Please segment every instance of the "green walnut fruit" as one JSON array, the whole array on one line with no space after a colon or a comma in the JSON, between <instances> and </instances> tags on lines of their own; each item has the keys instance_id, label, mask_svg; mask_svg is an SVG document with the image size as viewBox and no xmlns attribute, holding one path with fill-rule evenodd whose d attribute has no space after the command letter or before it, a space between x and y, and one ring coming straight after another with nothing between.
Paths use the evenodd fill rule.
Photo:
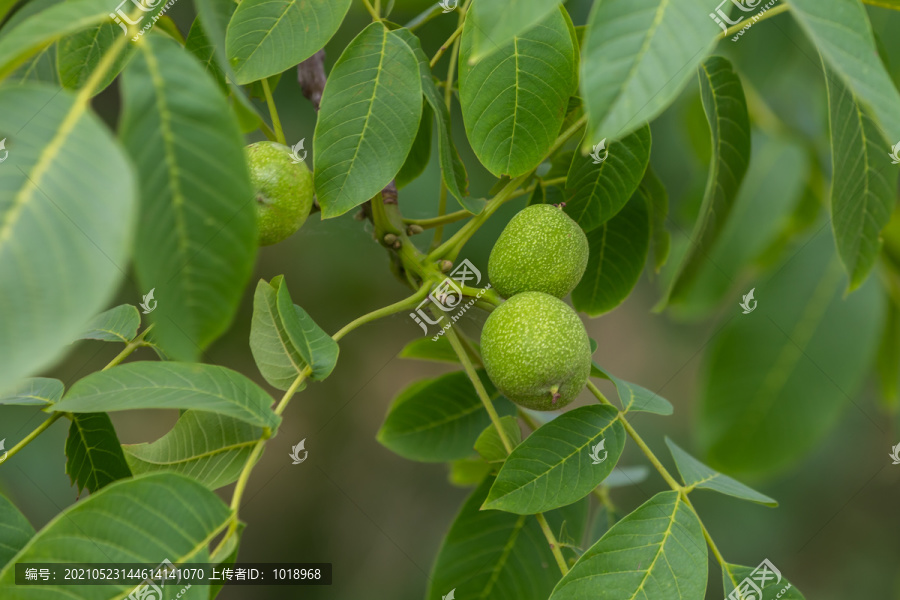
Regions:
<instances>
[{"instance_id":1,"label":"green walnut fruit","mask_svg":"<svg viewBox=\"0 0 900 600\"><path fill-rule=\"evenodd\" d=\"M312 174L303 162L294 163L290 148L279 143L266 141L251 144L246 148L252 183L255 191L260 245L272 245L285 239L297 231L307 219L312 207L314 191Z\"/></svg>"},{"instance_id":2,"label":"green walnut fruit","mask_svg":"<svg viewBox=\"0 0 900 600\"><path fill-rule=\"evenodd\" d=\"M526 291L538 291L562 298L574 289L582 277L587 266L589 250L587 238L580 226L557 206L541 204L525 208L512 219L500 235L490 255L488 266L488 275L493 286L505 299Z\"/></svg>"},{"instance_id":3,"label":"green walnut fruit","mask_svg":"<svg viewBox=\"0 0 900 600\"><path fill-rule=\"evenodd\" d=\"M556 297L540 292L525 292L513 296L492 312L485 323L481 337L481 346L484 365L492 382L507 398L524 407L536 410L555 410L569 404L585 386L591 370L591 352L589 339L583 323L573 309Z\"/></svg>"}]
</instances>

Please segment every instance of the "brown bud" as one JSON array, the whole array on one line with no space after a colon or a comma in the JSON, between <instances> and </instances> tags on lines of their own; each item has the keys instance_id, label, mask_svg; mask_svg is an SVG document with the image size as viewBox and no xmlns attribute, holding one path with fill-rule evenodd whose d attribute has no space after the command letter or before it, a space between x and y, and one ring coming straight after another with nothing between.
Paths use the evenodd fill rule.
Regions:
<instances>
[{"instance_id":1,"label":"brown bud","mask_svg":"<svg viewBox=\"0 0 900 600\"><path fill-rule=\"evenodd\" d=\"M384 204L398 204L398 191L394 180L392 180L381 192Z\"/></svg>"},{"instance_id":2,"label":"brown bud","mask_svg":"<svg viewBox=\"0 0 900 600\"><path fill-rule=\"evenodd\" d=\"M301 63L297 67L298 81L301 87L303 95L312 103L317 111L319 110L322 95L326 82L326 77L324 67L325 49L319 51L309 58Z\"/></svg>"}]
</instances>

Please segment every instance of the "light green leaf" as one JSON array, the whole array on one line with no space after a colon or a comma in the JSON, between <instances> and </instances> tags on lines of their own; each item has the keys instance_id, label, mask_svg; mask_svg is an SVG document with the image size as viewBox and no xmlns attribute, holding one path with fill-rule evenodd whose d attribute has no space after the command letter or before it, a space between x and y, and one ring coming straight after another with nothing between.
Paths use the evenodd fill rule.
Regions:
<instances>
[{"instance_id":1,"label":"light green leaf","mask_svg":"<svg viewBox=\"0 0 900 600\"><path fill-rule=\"evenodd\" d=\"M59 80L56 65L56 49L57 45L55 42L45 46L19 66L7 79L8 83L39 82L50 83L59 86ZM0 38L30 17L46 10L53 6L62 2L64 0L33 0L20 6L10 18L5 22L0 30Z\"/></svg>"},{"instance_id":2,"label":"light green leaf","mask_svg":"<svg viewBox=\"0 0 900 600\"><path fill-rule=\"evenodd\" d=\"M445 336L441 336L435 342L430 338L420 338L408 343L401 351L398 356L404 358L426 360L459 364L459 359L454 350ZM479 360L478 355L474 354L470 351L469 356L476 362ZM480 346L473 342L473 344L477 353Z\"/></svg>"},{"instance_id":3,"label":"light green leaf","mask_svg":"<svg viewBox=\"0 0 900 600\"><path fill-rule=\"evenodd\" d=\"M118 482L65 509L38 532L13 560L17 562L146 563L158 564L167 559L176 565L208 557L207 546L229 521L232 512L214 493L189 479L173 474L156 474ZM135 586L112 585L83 587L54 584L31 588L40 592L40 598L90 598L94 600L122 599L134 590ZM12 560L0 573L0 598L20 597L22 588L15 585L15 571Z\"/></svg>"},{"instance_id":4,"label":"light green leaf","mask_svg":"<svg viewBox=\"0 0 900 600\"><path fill-rule=\"evenodd\" d=\"M136 337L141 320L140 314L135 306L126 304L115 307L100 314L89 324L85 332L76 339L92 339L106 341L127 343Z\"/></svg>"},{"instance_id":5,"label":"light green leaf","mask_svg":"<svg viewBox=\"0 0 900 600\"><path fill-rule=\"evenodd\" d=\"M744 598L752 598L756 600L805 600L804 596L778 571L777 575L772 569L777 569L770 561L769 565L765 565L765 574L762 568L764 563L755 568L732 564L723 567L723 584L724 592L729 595L735 590L736 586L741 585L740 592ZM745 583L745 580L750 578L754 580L755 587ZM763 591L761 597L756 591L757 587ZM759 569L758 575L753 579L752 574Z\"/></svg>"},{"instance_id":6,"label":"light green leaf","mask_svg":"<svg viewBox=\"0 0 900 600\"><path fill-rule=\"evenodd\" d=\"M193 409L214 412L242 420L253 425L275 429L281 419L270 410L272 398L245 376L226 368L212 365L170 362L133 362L91 374L75 383L60 402L51 406L46 410L77 413L145 409Z\"/></svg>"},{"instance_id":7,"label":"light green leaf","mask_svg":"<svg viewBox=\"0 0 900 600\"><path fill-rule=\"evenodd\" d=\"M791 14L800 24L831 68L836 72L853 93L873 111L887 138L893 142L900 141L900 95L879 57L871 27L864 5L858 0L791 0Z\"/></svg>"},{"instance_id":8,"label":"light green leaf","mask_svg":"<svg viewBox=\"0 0 900 600\"><path fill-rule=\"evenodd\" d=\"M433 567L426 598L438 600L455 588L455 597L461 600L472 598L498 600L546 600L553 586L560 579L560 573L546 540L535 517L480 509L493 480L489 476L468 498L447 533ZM545 514L552 530L558 533L564 528L569 531L582 531L586 523L586 502Z\"/></svg>"},{"instance_id":9,"label":"light green leaf","mask_svg":"<svg viewBox=\"0 0 900 600\"><path fill-rule=\"evenodd\" d=\"M65 36L109 19L109 13L112 7L107 0L70 0L50 7L28 18L0 38L0 81L34 55L38 53L46 46Z\"/></svg>"},{"instance_id":10,"label":"light green leaf","mask_svg":"<svg viewBox=\"0 0 900 600\"><path fill-rule=\"evenodd\" d=\"M401 392L394 401L377 436L378 441L393 452L408 459L424 462L443 462L470 457L473 452L473 446L479 435L490 423L489 417L476 393L473 385L464 372L458 371L437 378L418 381ZM515 414L515 406L507 400L503 399L481 371L482 379L500 416Z\"/></svg>"},{"instance_id":11,"label":"light green leaf","mask_svg":"<svg viewBox=\"0 0 900 600\"><path fill-rule=\"evenodd\" d=\"M320 328L302 308L293 304L285 282L282 277L276 283L274 279L272 285L276 287L277 305L278 313L284 326L286 334L303 359L311 368L310 378L314 380L322 380L328 377L335 367L339 353L339 347L337 342Z\"/></svg>"},{"instance_id":12,"label":"light green leaf","mask_svg":"<svg viewBox=\"0 0 900 600\"><path fill-rule=\"evenodd\" d=\"M470 63L474 64L511 42L517 37L537 25L552 13L560 4L559 0L475 0L470 6L466 15L466 21L472 23L472 45Z\"/></svg>"},{"instance_id":13,"label":"light green leaf","mask_svg":"<svg viewBox=\"0 0 900 600\"><path fill-rule=\"evenodd\" d=\"M485 167L496 176L519 176L538 166L556 139L563 121L570 96L575 92L577 84L575 69L577 55L564 13L561 7L534 27L517 36L474 66L470 65L476 28L473 22L467 20L463 31L459 59L459 89L463 118L470 143L476 155Z\"/></svg>"},{"instance_id":14,"label":"light green leaf","mask_svg":"<svg viewBox=\"0 0 900 600\"><path fill-rule=\"evenodd\" d=\"M702 600L705 596L708 569L706 545L698 518L691 508L687 506L676 491L666 491L656 495L612 527L600 540L584 553L554 589L549 600L635 600L640 599L667 600Z\"/></svg>"},{"instance_id":15,"label":"light green leaf","mask_svg":"<svg viewBox=\"0 0 900 600\"><path fill-rule=\"evenodd\" d=\"M386 186L401 168L415 139L422 112L421 79L418 62L411 48L401 35L389 31L380 23L371 23L348 45L330 73L323 94L313 143L315 160L315 187L323 218L337 217L368 200Z\"/></svg>"},{"instance_id":16,"label":"light green leaf","mask_svg":"<svg viewBox=\"0 0 900 600\"><path fill-rule=\"evenodd\" d=\"M721 31L707 14L715 8L706 0L604 0L595 3L589 16L582 49L581 90L588 117L588 140L594 145L604 138L620 139L655 118L673 101L701 63Z\"/></svg>"},{"instance_id":17,"label":"light green leaf","mask_svg":"<svg viewBox=\"0 0 900 600\"><path fill-rule=\"evenodd\" d=\"M714 55L701 64L700 75L701 96L712 136L712 158L707 184L699 214L690 239L690 248L678 268L669 290L667 299L663 299L657 306L658 311L665 307L666 302L678 302L687 292L724 227L735 201L749 164L751 152L750 124L743 90L739 77L728 60Z\"/></svg>"},{"instance_id":18,"label":"light green leaf","mask_svg":"<svg viewBox=\"0 0 900 600\"><path fill-rule=\"evenodd\" d=\"M124 108L120 127L121 137L140 173L141 195L141 225L137 232L135 270L144 292L154 289L158 307L150 316L156 325L154 336L167 353L179 360L196 360L202 351L229 327L254 264L257 240L254 199L239 129L217 85L196 60L166 36L148 36L123 76Z\"/></svg>"},{"instance_id":19,"label":"light green leaf","mask_svg":"<svg viewBox=\"0 0 900 600\"><path fill-rule=\"evenodd\" d=\"M863 283L874 266L881 248L880 232L887 225L897 201L897 183L900 166L891 164L887 150L892 144L885 139L879 127L869 115L868 110L852 92L844 86L837 74L825 65L829 103L832 161L833 166L831 204L832 226L839 256L849 277L848 291L854 290ZM900 102L895 109L900 110Z\"/></svg>"},{"instance_id":20,"label":"light green leaf","mask_svg":"<svg viewBox=\"0 0 900 600\"><path fill-rule=\"evenodd\" d=\"M594 317L613 310L628 297L641 275L647 258L650 238L650 219L648 202L639 191L613 218L587 234L589 249L588 264L583 277L573 291L571 297L574 308Z\"/></svg>"},{"instance_id":21,"label":"light green leaf","mask_svg":"<svg viewBox=\"0 0 900 600\"><path fill-rule=\"evenodd\" d=\"M460 203L463 208L477 215L481 207L477 201L467 197L468 177L465 168L453 143L449 111L435 84L431 71L430 62L422 49L419 38L406 29L399 29L394 32L398 37L406 42L412 50L418 61L424 97L434 115L437 124L439 157L443 180L448 190Z\"/></svg>"},{"instance_id":22,"label":"light green leaf","mask_svg":"<svg viewBox=\"0 0 900 600\"><path fill-rule=\"evenodd\" d=\"M83 329L87 322L107 305L127 267L135 213L135 190L131 165L106 128L85 104L77 104L70 93L51 87L27 84L0 90L0 132L14 132L6 138L7 157L0 170L0 289L8 291L0 296L0 391L54 362Z\"/></svg>"},{"instance_id":23,"label":"light green leaf","mask_svg":"<svg viewBox=\"0 0 900 600\"><path fill-rule=\"evenodd\" d=\"M135 475L165 471L178 473L195 480L210 489L217 489L237 480L253 448L262 436L262 430L243 421L210 412L188 410L181 415L172 430L154 442L121 446L128 464Z\"/></svg>"},{"instance_id":24,"label":"light green leaf","mask_svg":"<svg viewBox=\"0 0 900 600\"><path fill-rule=\"evenodd\" d=\"M613 382L616 387L624 413L633 412L648 412L665 416L673 414L674 409L670 402L657 394L638 385L618 378L606 372L594 363L592 363L591 376L604 378Z\"/></svg>"},{"instance_id":25,"label":"light green leaf","mask_svg":"<svg viewBox=\"0 0 900 600\"><path fill-rule=\"evenodd\" d=\"M668 445L685 486L689 488L700 488L713 490L730 496L773 507L779 506L777 501L760 493L732 478L715 471L692 456L679 447L670 439L666 436L666 441Z\"/></svg>"},{"instance_id":26,"label":"light green leaf","mask_svg":"<svg viewBox=\"0 0 900 600\"><path fill-rule=\"evenodd\" d=\"M351 0L247 0L240 3L228 26L226 37L226 50L237 76L236 83L243 85L278 74L304 61L324 46L338 30L351 4Z\"/></svg>"},{"instance_id":27,"label":"light green leaf","mask_svg":"<svg viewBox=\"0 0 900 600\"><path fill-rule=\"evenodd\" d=\"M82 87L96 68L102 56L107 53L115 41L125 34L119 25L108 18L98 24L62 39L57 43L56 61L60 80L65 88L76 89ZM109 68L99 84L94 90L94 95L99 94L116 78L131 58L136 48L135 44L129 43L116 59L113 65ZM153 15L143 17L150 20ZM133 4L125 7L130 9Z\"/></svg>"},{"instance_id":28,"label":"light green leaf","mask_svg":"<svg viewBox=\"0 0 900 600\"><path fill-rule=\"evenodd\" d=\"M668 194L665 187L651 167L649 165L639 186L638 191L648 204L650 215L651 243L654 270L657 274L668 259L670 248L670 235L665 225L668 214Z\"/></svg>"},{"instance_id":29,"label":"light green leaf","mask_svg":"<svg viewBox=\"0 0 900 600\"><path fill-rule=\"evenodd\" d=\"M35 530L14 504L2 494L0 494L0 571L4 568L9 562L28 542L35 535Z\"/></svg>"},{"instance_id":30,"label":"light green leaf","mask_svg":"<svg viewBox=\"0 0 900 600\"><path fill-rule=\"evenodd\" d=\"M263 280L259 281L255 292L250 335L250 348L260 372L269 384L280 390L287 390L301 373L307 364L289 337L278 311L277 293L284 276L276 276L271 284Z\"/></svg>"},{"instance_id":31,"label":"light green leaf","mask_svg":"<svg viewBox=\"0 0 900 600\"><path fill-rule=\"evenodd\" d=\"M539 428L514 449L501 468L484 504L484 509L497 509L520 514L533 514L568 505L585 497L605 479L615 466L624 448L625 434L623 426L617 419L617 411L610 406L588 405L566 412Z\"/></svg>"},{"instance_id":32,"label":"light green leaf","mask_svg":"<svg viewBox=\"0 0 900 600\"><path fill-rule=\"evenodd\" d=\"M507 451L499 435L495 426L491 424L484 429L475 442L474 448L479 455L487 461L496 463L505 461L508 455ZM505 416L500 419L501 426L508 440L514 448L521 442L522 438L521 430L516 416Z\"/></svg>"},{"instance_id":33,"label":"light green leaf","mask_svg":"<svg viewBox=\"0 0 900 600\"><path fill-rule=\"evenodd\" d=\"M754 282L758 307L748 315L737 314L716 337L706 365L699 410L700 438L710 467L734 474L761 475L783 470L814 449L835 426L841 414L853 404L855 396L872 363L885 304L875 281L869 282L845 299L841 295L842 270L834 255L831 234L826 227L774 271L773 279ZM733 311L739 311L736 297Z\"/></svg>"},{"instance_id":34,"label":"light green leaf","mask_svg":"<svg viewBox=\"0 0 900 600\"><path fill-rule=\"evenodd\" d=\"M574 154L566 179L566 201L564 209L586 232L591 232L618 214L632 197L640 184L649 163L651 144L650 126L644 126L620 141L614 141L603 149L597 148L597 155L602 161L598 165L592 155ZM582 145L592 145L587 138Z\"/></svg>"},{"instance_id":35,"label":"light green leaf","mask_svg":"<svg viewBox=\"0 0 900 600\"><path fill-rule=\"evenodd\" d=\"M73 414L65 449L66 459L66 472L79 495L86 489L94 493L109 484L132 475L124 456L114 428L108 414L101 412L93 413Z\"/></svg>"},{"instance_id":36,"label":"light green leaf","mask_svg":"<svg viewBox=\"0 0 900 600\"><path fill-rule=\"evenodd\" d=\"M22 381L11 390L0 395L0 405L40 405L51 404L59 401L64 391L64 383L56 379L46 378L29 378Z\"/></svg>"}]
</instances>

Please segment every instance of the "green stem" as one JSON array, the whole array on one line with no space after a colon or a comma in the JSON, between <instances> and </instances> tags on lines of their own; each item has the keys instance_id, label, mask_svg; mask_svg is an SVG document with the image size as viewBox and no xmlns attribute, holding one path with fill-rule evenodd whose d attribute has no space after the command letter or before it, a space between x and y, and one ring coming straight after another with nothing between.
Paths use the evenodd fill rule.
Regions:
<instances>
[{"instance_id":1,"label":"green stem","mask_svg":"<svg viewBox=\"0 0 900 600\"><path fill-rule=\"evenodd\" d=\"M144 341L145 337L153 328L155 324L150 324L146 329L127 344L125 348L102 369L105 371L119 364L139 347L146 345Z\"/></svg>"},{"instance_id":2,"label":"green stem","mask_svg":"<svg viewBox=\"0 0 900 600\"><path fill-rule=\"evenodd\" d=\"M568 567L562 553L554 534L542 513L538 513L534 515L550 545L551 550L563 576L565 576L568 572Z\"/></svg>"},{"instance_id":3,"label":"green stem","mask_svg":"<svg viewBox=\"0 0 900 600\"><path fill-rule=\"evenodd\" d=\"M375 10L368 0L362 0L365 7L372 17L374 21L380 21L381 19L378 12Z\"/></svg>"},{"instance_id":4,"label":"green stem","mask_svg":"<svg viewBox=\"0 0 900 600\"><path fill-rule=\"evenodd\" d=\"M267 79L263 78L261 82L273 125L274 130L277 141L283 145L287 145L286 139L284 135L282 127L272 93Z\"/></svg>"},{"instance_id":5,"label":"green stem","mask_svg":"<svg viewBox=\"0 0 900 600\"><path fill-rule=\"evenodd\" d=\"M451 35L441 46L430 61L430 67L433 68L452 43L453 45L462 32L464 27L464 17L461 17L460 21L462 21L456 30ZM455 61L453 55L455 53L451 53L451 64L450 69L453 69Z\"/></svg>"},{"instance_id":6,"label":"green stem","mask_svg":"<svg viewBox=\"0 0 900 600\"><path fill-rule=\"evenodd\" d=\"M68 414L64 412L56 412L42 423L22 440L7 452L4 462L16 454L47 429L58 419Z\"/></svg>"},{"instance_id":7,"label":"green stem","mask_svg":"<svg viewBox=\"0 0 900 600\"><path fill-rule=\"evenodd\" d=\"M687 490L680 490L680 494L686 505L690 507L698 517L703 535L709 547L717 561L732 581L733 586L737 587L737 581L734 575L731 571L730 566L724 558L712 538L711 535L705 525L699 517L699 515L689 499Z\"/></svg>"},{"instance_id":8,"label":"green stem","mask_svg":"<svg viewBox=\"0 0 900 600\"><path fill-rule=\"evenodd\" d=\"M405 299L379 309L362 316L349 323L332 336L336 342L361 325L368 323L383 317L391 315L416 306L426 297L429 291L427 286L422 286L416 293Z\"/></svg>"},{"instance_id":9,"label":"green stem","mask_svg":"<svg viewBox=\"0 0 900 600\"><path fill-rule=\"evenodd\" d=\"M594 494L606 509L607 513L607 523L609 529L616 523L616 508L611 499L609 492L609 488L603 485L593 490Z\"/></svg>"},{"instance_id":10,"label":"green stem","mask_svg":"<svg viewBox=\"0 0 900 600\"><path fill-rule=\"evenodd\" d=\"M755 21L752 21L752 25L762 21L787 11L790 7L786 2L766 11L760 18ZM748 21L742 21L721 34L719 34L718 39L723 39L733 35L748 25Z\"/></svg>"},{"instance_id":11,"label":"green stem","mask_svg":"<svg viewBox=\"0 0 900 600\"><path fill-rule=\"evenodd\" d=\"M424 229L450 224L468 218L473 214L466 210L461 210L447 214L442 214L437 217L421 219L404 219L404 223L418 225ZM443 188L445 193L447 188Z\"/></svg>"}]
</instances>

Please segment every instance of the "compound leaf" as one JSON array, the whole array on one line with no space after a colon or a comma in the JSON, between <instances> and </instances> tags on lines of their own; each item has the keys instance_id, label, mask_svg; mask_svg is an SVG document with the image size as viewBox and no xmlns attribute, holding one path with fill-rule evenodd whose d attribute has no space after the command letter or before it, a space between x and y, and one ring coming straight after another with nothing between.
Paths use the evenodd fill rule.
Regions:
<instances>
[{"instance_id":1,"label":"compound leaf","mask_svg":"<svg viewBox=\"0 0 900 600\"><path fill-rule=\"evenodd\" d=\"M334 368L338 359L339 349L338 343L320 328L302 308L293 304L287 286L283 278L272 281L276 289L276 299L278 314L283 324L285 332L294 347L311 370L310 378L314 380L322 380L328 377Z\"/></svg>"}]
</instances>

